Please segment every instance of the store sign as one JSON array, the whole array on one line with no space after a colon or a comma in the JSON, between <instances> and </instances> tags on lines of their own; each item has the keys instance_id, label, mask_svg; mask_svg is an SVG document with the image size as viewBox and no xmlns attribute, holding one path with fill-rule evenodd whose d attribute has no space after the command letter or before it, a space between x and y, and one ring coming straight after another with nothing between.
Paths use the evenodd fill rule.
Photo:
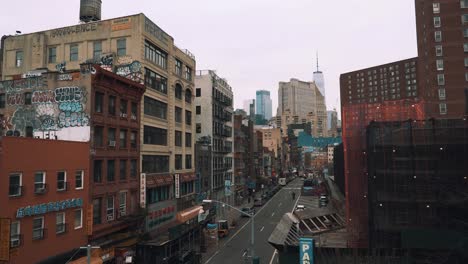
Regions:
<instances>
[{"instance_id":1,"label":"store sign","mask_svg":"<svg viewBox=\"0 0 468 264\"><path fill-rule=\"evenodd\" d=\"M0 219L0 261L4 261L8 262L10 257L10 244L11 220L6 218L2 219Z\"/></svg>"},{"instance_id":2,"label":"store sign","mask_svg":"<svg viewBox=\"0 0 468 264\"><path fill-rule=\"evenodd\" d=\"M148 232L160 226L161 225L173 220L176 214L176 206L175 201L171 201L159 202L154 204L148 205L148 213L146 219L146 228Z\"/></svg>"},{"instance_id":3,"label":"store sign","mask_svg":"<svg viewBox=\"0 0 468 264\"><path fill-rule=\"evenodd\" d=\"M180 176L179 174L175 174L175 198L180 198Z\"/></svg>"},{"instance_id":4,"label":"store sign","mask_svg":"<svg viewBox=\"0 0 468 264\"><path fill-rule=\"evenodd\" d=\"M122 30L131 29L132 27L131 18L129 17L125 17L127 18L121 18L113 20L112 19L111 26L111 31L118 31Z\"/></svg>"},{"instance_id":5,"label":"store sign","mask_svg":"<svg viewBox=\"0 0 468 264\"><path fill-rule=\"evenodd\" d=\"M83 206L83 198L77 198L75 199L71 199L55 202L51 202L38 205L23 207L17 210L16 218L22 218L28 216L32 216L45 214L51 212L62 211L71 208L77 208Z\"/></svg>"},{"instance_id":6,"label":"store sign","mask_svg":"<svg viewBox=\"0 0 468 264\"><path fill-rule=\"evenodd\" d=\"M313 250L314 244L314 240L310 238L300 238L299 240L300 260L300 264L313 264L314 262Z\"/></svg>"},{"instance_id":7,"label":"store sign","mask_svg":"<svg viewBox=\"0 0 468 264\"><path fill-rule=\"evenodd\" d=\"M146 175L145 173L141 173L140 182L140 204L141 208L146 208Z\"/></svg>"}]
</instances>

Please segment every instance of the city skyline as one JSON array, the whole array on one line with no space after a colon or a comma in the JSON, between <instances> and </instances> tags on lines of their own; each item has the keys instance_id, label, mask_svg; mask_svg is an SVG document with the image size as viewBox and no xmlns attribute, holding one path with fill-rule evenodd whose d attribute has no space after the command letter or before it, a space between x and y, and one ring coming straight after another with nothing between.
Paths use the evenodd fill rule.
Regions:
<instances>
[{"instance_id":1,"label":"city skyline","mask_svg":"<svg viewBox=\"0 0 468 264\"><path fill-rule=\"evenodd\" d=\"M143 12L160 27L176 39L176 45L190 50L197 57L197 70L214 69L231 83L235 93L234 108L241 108L244 100L255 97L255 92L259 86L272 92L273 116L277 107L277 86L280 81L295 78L303 80L312 80L316 65L316 50L320 55L320 68L324 73L327 86L327 109L337 108L340 116L339 89L339 74L371 65L377 65L382 61L395 61L417 55L415 18L413 1L398 0L389 5L375 1L348 1L336 9L333 3L304 1L289 3L282 1L237 1L233 3L221 3L210 0L185 3L185 9L180 9L180 4L173 2L161 2L156 6L150 1L140 1L138 5L130 5L128 1L116 0L111 3L103 0L102 19L106 19L135 14ZM14 35L16 30L27 33L78 24L79 1L67 1L47 0L40 2L22 1L6 2L0 13L4 20L20 19L22 24L0 23L0 35ZM47 13L50 5L61 9L61 13L55 13L52 20ZM337 18L347 21L347 28L335 26ZM267 2L269 13L259 19L258 14L261 13ZM287 44L305 34L316 38L301 38L301 42L293 41L293 45ZM277 16L284 16L284 10L293 15L286 19L278 20ZM257 63L247 64L243 54L249 54L249 59ZM248 53L253 47L264 47L257 52ZM342 39L351 39L346 46L341 45ZM309 10L315 10L315 16L309 16ZM399 13L399 19L395 21L392 16ZM374 37L362 42L368 34ZM395 43L393 37L399 35L399 41ZM19 13L9 12L12 10L23 10ZM346 11L351 9L356 10L353 14ZM174 19L174 14L180 17L185 19ZM193 27L187 27L185 22L189 22ZM258 32L262 32L262 38L257 37ZM230 39L229 44L224 43L224 39ZM41 21L39 24L27 21ZM218 37L214 37L213 32L217 32ZM371 20L377 23L368 24ZM213 26L212 21L218 21Z\"/></svg>"}]
</instances>

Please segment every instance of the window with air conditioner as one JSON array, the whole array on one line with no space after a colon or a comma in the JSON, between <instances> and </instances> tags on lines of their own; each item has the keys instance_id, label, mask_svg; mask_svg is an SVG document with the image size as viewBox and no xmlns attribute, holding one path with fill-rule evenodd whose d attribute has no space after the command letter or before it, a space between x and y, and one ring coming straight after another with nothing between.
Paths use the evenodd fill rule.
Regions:
<instances>
[{"instance_id":1,"label":"window with air conditioner","mask_svg":"<svg viewBox=\"0 0 468 264\"><path fill-rule=\"evenodd\" d=\"M441 59L437 59L436 62L436 67L438 71L443 70L444 68L444 61Z\"/></svg>"},{"instance_id":2,"label":"window with air conditioner","mask_svg":"<svg viewBox=\"0 0 468 264\"><path fill-rule=\"evenodd\" d=\"M23 65L23 61L24 57L23 51L16 51L16 57L15 66L18 68L22 66Z\"/></svg>"},{"instance_id":3,"label":"window with air conditioner","mask_svg":"<svg viewBox=\"0 0 468 264\"><path fill-rule=\"evenodd\" d=\"M127 206L127 192L120 192L119 195L119 213L120 217L126 216L127 214Z\"/></svg>"},{"instance_id":4,"label":"window with air conditioner","mask_svg":"<svg viewBox=\"0 0 468 264\"><path fill-rule=\"evenodd\" d=\"M463 8L468 8L468 0L460 0L460 7Z\"/></svg>"},{"instance_id":5,"label":"window with air conditioner","mask_svg":"<svg viewBox=\"0 0 468 264\"><path fill-rule=\"evenodd\" d=\"M108 196L107 199L106 216L107 221L109 222L114 220L114 197L112 196Z\"/></svg>"},{"instance_id":6,"label":"window with air conditioner","mask_svg":"<svg viewBox=\"0 0 468 264\"><path fill-rule=\"evenodd\" d=\"M438 91L439 99L442 100L446 99L446 97L445 88L439 88Z\"/></svg>"},{"instance_id":7,"label":"window with air conditioner","mask_svg":"<svg viewBox=\"0 0 468 264\"><path fill-rule=\"evenodd\" d=\"M468 14L464 14L461 16L462 22L463 26L464 25L468 24Z\"/></svg>"},{"instance_id":8,"label":"window with air conditioner","mask_svg":"<svg viewBox=\"0 0 468 264\"><path fill-rule=\"evenodd\" d=\"M45 176L45 172L36 172L34 178L34 193L37 194L44 194L46 191Z\"/></svg>"},{"instance_id":9,"label":"window with air conditioner","mask_svg":"<svg viewBox=\"0 0 468 264\"><path fill-rule=\"evenodd\" d=\"M13 248L19 247L21 243L20 222L18 221L13 221L15 222L11 222L10 229L10 247Z\"/></svg>"},{"instance_id":10,"label":"window with air conditioner","mask_svg":"<svg viewBox=\"0 0 468 264\"><path fill-rule=\"evenodd\" d=\"M447 114L447 108L446 103L440 103L439 106L439 110L441 115Z\"/></svg>"},{"instance_id":11,"label":"window with air conditioner","mask_svg":"<svg viewBox=\"0 0 468 264\"><path fill-rule=\"evenodd\" d=\"M436 14L440 13L440 3L433 3L433 13Z\"/></svg>"},{"instance_id":12,"label":"window with air conditioner","mask_svg":"<svg viewBox=\"0 0 468 264\"><path fill-rule=\"evenodd\" d=\"M128 101L126 100L120 100L120 117L125 118L127 118L128 106Z\"/></svg>"}]
</instances>

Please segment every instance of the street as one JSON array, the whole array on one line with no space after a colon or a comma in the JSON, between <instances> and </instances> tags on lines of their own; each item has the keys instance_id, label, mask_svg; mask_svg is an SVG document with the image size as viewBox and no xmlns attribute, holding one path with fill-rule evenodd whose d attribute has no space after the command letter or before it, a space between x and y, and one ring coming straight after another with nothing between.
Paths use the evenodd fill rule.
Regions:
<instances>
[{"instance_id":1,"label":"street","mask_svg":"<svg viewBox=\"0 0 468 264\"><path fill-rule=\"evenodd\" d=\"M270 263L274 254L274 249L267 241L270 235L284 214L292 210L300 196L300 189L303 182L296 178L283 188L264 205L256 208L256 213L254 217L255 225L255 255L260 257L260 263ZM225 264L237 264L242 263L245 250L250 247L251 235L251 228L250 221L241 222L241 226L226 238L220 241L217 249L212 256L208 256L204 261L205 264L211 263L216 264L220 263ZM291 191L295 191L297 198L293 201L291 197Z\"/></svg>"}]
</instances>

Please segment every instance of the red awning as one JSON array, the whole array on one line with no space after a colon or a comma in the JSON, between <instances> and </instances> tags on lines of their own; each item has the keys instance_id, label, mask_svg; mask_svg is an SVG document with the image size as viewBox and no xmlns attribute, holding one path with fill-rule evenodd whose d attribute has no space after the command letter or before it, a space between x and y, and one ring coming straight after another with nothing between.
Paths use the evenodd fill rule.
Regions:
<instances>
[{"instance_id":1,"label":"red awning","mask_svg":"<svg viewBox=\"0 0 468 264\"><path fill-rule=\"evenodd\" d=\"M182 223L186 222L191 219L197 217L200 211L204 209L203 208L202 206L195 206L182 211L178 213L177 212L176 218L179 223Z\"/></svg>"}]
</instances>

